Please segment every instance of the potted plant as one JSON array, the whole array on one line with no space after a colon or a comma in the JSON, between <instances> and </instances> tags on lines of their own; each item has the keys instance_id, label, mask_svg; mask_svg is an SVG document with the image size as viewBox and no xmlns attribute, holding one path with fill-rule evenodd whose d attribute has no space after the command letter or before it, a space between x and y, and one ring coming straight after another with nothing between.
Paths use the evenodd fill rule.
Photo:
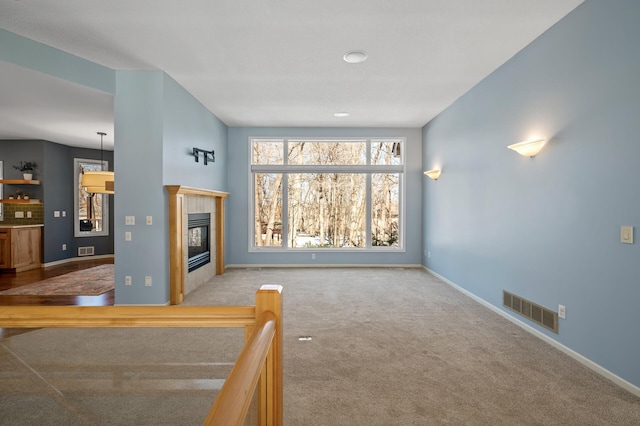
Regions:
<instances>
[{"instance_id":1,"label":"potted plant","mask_svg":"<svg viewBox=\"0 0 640 426\"><path fill-rule=\"evenodd\" d=\"M14 165L13 167L18 170L22 172L24 180L32 180L34 171L37 166L37 162L27 161L20 161L18 165Z\"/></svg>"}]
</instances>

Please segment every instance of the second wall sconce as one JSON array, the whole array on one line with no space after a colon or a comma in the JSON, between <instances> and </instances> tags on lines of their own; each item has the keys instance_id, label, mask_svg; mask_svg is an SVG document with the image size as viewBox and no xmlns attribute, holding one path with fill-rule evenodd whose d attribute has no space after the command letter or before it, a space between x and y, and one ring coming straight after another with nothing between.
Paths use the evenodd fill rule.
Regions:
<instances>
[{"instance_id":1,"label":"second wall sconce","mask_svg":"<svg viewBox=\"0 0 640 426\"><path fill-rule=\"evenodd\" d=\"M199 162L199 154L202 153L204 161L204 165L208 165L208 161L210 160L214 162L215 162L215 155L213 150L209 151L194 147L192 153L193 157L194 155L195 162Z\"/></svg>"},{"instance_id":2,"label":"second wall sconce","mask_svg":"<svg viewBox=\"0 0 640 426\"><path fill-rule=\"evenodd\" d=\"M438 180L439 177L441 173L441 170L439 169L434 169L423 172L425 175L434 180Z\"/></svg>"},{"instance_id":3,"label":"second wall sconce","mask_svg":"<svg viewBox=\"0 0 640 426\"><path fill-rule=\"evenodd\" d=\"M541 139L537 140L520 142L506 147L515 151L521 155L529 157L533 157L538 154L545 144L547 139Z\"/></svg>"}]
</instances>

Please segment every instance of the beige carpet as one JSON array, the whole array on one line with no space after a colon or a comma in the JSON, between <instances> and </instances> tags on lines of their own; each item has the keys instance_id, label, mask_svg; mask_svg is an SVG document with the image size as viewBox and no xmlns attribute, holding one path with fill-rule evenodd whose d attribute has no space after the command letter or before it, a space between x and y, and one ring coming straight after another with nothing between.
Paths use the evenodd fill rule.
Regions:
<instances>
[{"instance_id":1,"label":"beige carpet","mask_svg":"<svg viewBox=\"0 0 640 426\"><path fill-rule=\"evenodd\" d=\"M262 283L284 285L284 416L286 425L640 425L640 398L625 391L491 311L419 269L334 269L275 269L231 270L186 296L185 305L225 304L232 305L253 304L255 292ZM0 341L0 424L199 425L242 344L242 329L43 329ZM312 340L298 340L309 335Z\"/></svg>"},{"instance_id":2,"label":"beige carpet","mask_svg":"<svg viewBox=\"0 0 640 426\"><path fill-rule=\"evenodd\" d=\"M305 269L230 270L207 287L202 287L187 296L185 304L251 304L255 291L261 284L284 284L284 418L288 425L640 425L640 399L618 387L532 335L420 269ZM311 336L312 341L299 341L300 336Z\"/></svg>"},{"instance_id":3,"label":"beige carpet","mask_svg":"<svg viewBox=\"0 0 640 426\"><path fill-rule=\"evenodd\" d=\"M26 295L49 296L79 296L83 295L92 296L99 295L114 289L114 264L106 264L79 271L72 272L59 276L0 292L0 295Z\"/></svg>"}]
</instances>

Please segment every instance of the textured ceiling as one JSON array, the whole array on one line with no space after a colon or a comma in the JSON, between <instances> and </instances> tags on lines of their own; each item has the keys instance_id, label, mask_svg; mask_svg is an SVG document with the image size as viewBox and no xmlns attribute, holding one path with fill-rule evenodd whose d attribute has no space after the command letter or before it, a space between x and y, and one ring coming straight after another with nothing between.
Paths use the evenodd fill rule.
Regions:
<instances>
[{"instance_id":1,"label":"textured ceiling","mask_svg":"<svg viewBox=\"0 0 640 426\"><path fill-rule=\"evenodd\" d=\"M166 72L229 126L254 126L421 127L582 2L578 0L337 0L312 1L296 0L180 0L121 0L99 1L65 0L0 0L0 27L4 29L114 69L160 69ZM104 94L34 73L24 73L9 64L1 64L0 138L35 138L88 147L98 140L94 132L112 126L113 113ZM341 60L344 52L358 48L368 52L367 62L351 65ZM349 111L350 117L333 117L337 111ZM57 96L64 89L70 89L71 96ZM39 92L24 96L31 87L37 87ZM59 112L45 111L51 102ZM12 116L19 106L21 117ZM28 118L31 124L20 123ZM24 81L15 85L16 78Z\"/></svg>"}]
</instances>

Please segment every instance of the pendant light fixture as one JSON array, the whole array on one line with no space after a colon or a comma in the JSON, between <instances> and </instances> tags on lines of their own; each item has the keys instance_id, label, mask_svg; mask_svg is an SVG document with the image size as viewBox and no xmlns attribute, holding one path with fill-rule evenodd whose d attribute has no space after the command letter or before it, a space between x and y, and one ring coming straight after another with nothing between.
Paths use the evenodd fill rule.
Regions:
<instances>
[{"instance_id":1,"label":"pendant light fixture","mask_svg":"<svg viewBox=\"0 0 640 426\"><path fill-rule=\"evenodd\" d=\"M103 164L103 138L107 134L103 132L97 132L101 139L101 154L100 171L84 171L82 175L81 184L86 190L89 193L95 193L114 194L114 172L112 171L102 170Z\"/></svg>"}]
</instances>

